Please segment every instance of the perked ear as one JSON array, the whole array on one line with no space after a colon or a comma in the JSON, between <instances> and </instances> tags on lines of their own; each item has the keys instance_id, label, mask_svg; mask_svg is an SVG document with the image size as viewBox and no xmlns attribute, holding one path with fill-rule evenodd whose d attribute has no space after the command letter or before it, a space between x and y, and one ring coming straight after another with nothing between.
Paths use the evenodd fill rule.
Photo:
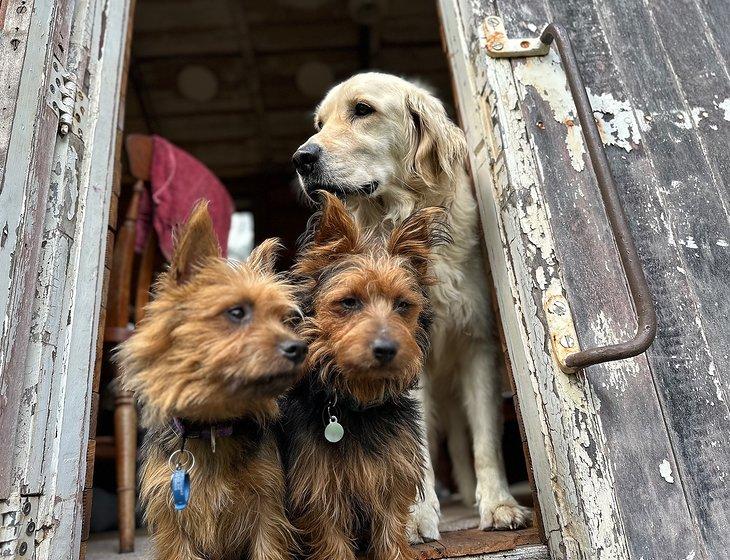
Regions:
<instances>
[{"instance_id":1,"label":"perked ear","mask_svg":"<svg viewBox=\"0 0 730 560\"><path fill-rule=\"evenodd\" d=\"M362 235L360 229L342 201L335 196L324 191L319 191L322 203L322 210L313 216L308 229L311 241L304 246L295 268L295 272L302 275L311 275L347 254L353 254L359 252L362 248Z\"/></svg>"},{"instance_id":2,"label":"perked ear","mask_svg":"<svg viewBox=\"0 0 730 560\"><path fill-rule=\"evenodd\" d=\"M450 181L454 181L459 167L464 166L467 150L464 133L449 119L441 102L425 90L414 87L408 94L406 102L412 119L411 150L410 155L414 173L428 186L437 185L442 175L446 176Z\"/></svg>"},{"instance_id":3,"label":"perked ear","mask_svg":"<svg viewBox=\"0 0 730 560\"><path fill-rule=\"evenodd\" d=\"M283 246L278 238L270 238L265 240L255 248L253 250L246 260L246 263L252 268L265 274L271 274L275 273L275 264L280 251L283 249Z\"/></svg>"},{"instance_id":4,"label":"perked ear","mask_svg":"<svg viewBox=\"0 0 730 560\"><path fill-rule=\"evenodd\" d=\"M410 216L391 233L387 246L388 251L391 255L404 257L409 261L418 275L421 283L430 285L434 280L429 270L432 260L434 248L451 242L446 210L441 207L427 207L416 212Z\"/></svg>"},{"instance_id":5,"label":"perked ear","mask_svg":"<svg viewBox=\"0 0 730 560\"><path fill-rule=\"evenodd\" d=\"M169 275L174 282L181 284L188 282L194 274L198 266L205 260L212 257L221 257L221 252L208 209L208 201L202 200L197 202L185 224L181 227L179 236L175 240Z\"/></svg>"}]
</instances>

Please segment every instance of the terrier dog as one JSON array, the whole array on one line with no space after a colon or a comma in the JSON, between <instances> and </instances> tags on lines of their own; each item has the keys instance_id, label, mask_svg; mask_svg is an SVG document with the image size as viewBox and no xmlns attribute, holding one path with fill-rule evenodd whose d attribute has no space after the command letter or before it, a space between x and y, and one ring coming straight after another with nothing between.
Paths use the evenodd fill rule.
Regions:
<instances>
[{"instance_id":1,"label":"terrier dog","mask_svg":"<svg viewBox=\"0 0 730 560\"><path fill-rule=\"evenodd\" d=\"M406 526L414 498L422 489L423 475L418 404L409 395L423 368L428 346L428 332L431 316L426 290L432 281L430 262L432 248L448 238L440 224L445 215L440 208L425 208L404 221L384 242L361 231L340 200L323 192L324 205L310 243L304 247L294 267L294 276L302 281L304 320L301 331L310 346L306 377L287 395L283 415L284 457L288 488L288 512L303 538L303 547L311 560L355 560L357 548L366 551L374 560L397 560L411 557Z\"/></svg>"},{"instance_id":2,"label":"terrier dog","mask_svg":"<svg viewBox=\"0 0 730 560\"><path fill-rule=\"evenodd\" d=\"M292 528L284 513L285 481L272 426L278 417L278 397L295 382L308 347L295 334L287 322L297 309L291 287L273 272L278 240L266 240L242 264L222 259L206 204L201 202L193 211L175 247L171 264L156 286L156 297L133 336L123 344L117 357L124 371L123 384L136 394L142 406L144 424L148 430L143 447L141 498L152 534L155 560L228 560L235 558L282 560L290 558L294 544Z\"/></svg>"}]
</instances>

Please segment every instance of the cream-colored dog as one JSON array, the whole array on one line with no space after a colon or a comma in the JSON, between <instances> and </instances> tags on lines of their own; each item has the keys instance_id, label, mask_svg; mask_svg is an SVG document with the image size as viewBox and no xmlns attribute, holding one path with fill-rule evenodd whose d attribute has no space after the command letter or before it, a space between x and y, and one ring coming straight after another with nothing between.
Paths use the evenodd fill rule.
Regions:
<instances>
[{"instance_id":1,"label":"cream-colored dog","mask_svg":"<svg viewBox=\"0 0 730 560\"><path fill-rule=\"evenodd\" d=\"M493 336L493 318L478 230L478 211L465 165L466 144L463 132L449 120L441 103L425 89L395 76L368 72L355 76L333 88L317 108L315 118L316 133L292 156L304 191L311 196L321 188L343 197L364 226L388 231L420 207L441 206L448 209L454 243L442 248L434 267L439 281L430 294L436 315L432 335L432 347L420 396L423 402L430 442L434 434L442 431L447 437L455 478L465 503L478 505L482 528L514 528L528 524L531 511L518 505L508 489L501 452L501 385ZM426 497L414 505L411 540L438 538L439 503L434 490L433 470L429 468ZM470 446L474 452L474 461L470 461Z\"/></svg>"}]
</instances>

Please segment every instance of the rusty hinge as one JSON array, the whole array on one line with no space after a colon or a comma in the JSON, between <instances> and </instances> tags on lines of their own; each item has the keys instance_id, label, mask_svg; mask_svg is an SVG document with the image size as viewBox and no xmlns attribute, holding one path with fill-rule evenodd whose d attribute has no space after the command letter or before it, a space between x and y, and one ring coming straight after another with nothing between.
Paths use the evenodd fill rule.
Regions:
<instances>
[{"instance_id":1,"label":"rusty hinge","mask_svg":"<svg viewBox=\"0 0 730 560\"><path fill-rule=\"evenodd\" d=\"M30 496L24 496L6 501L0 501L0 557L11 557L29 560L35 558L37 520L39 496L34 495Z\"/></svg>"},{"instance_id":2,"label":"rusty hinge","mask_svg":"<svg viewBox=\"0 0 730 560\"><path fill-rule=\"evenodd\" d=\"M59 127L58 131L60 136L66 136L69 132L76 134L79 138L83 138L83 125L85 121L88 107L88 100L79 86L75 74L67 72L59 60L54 56L52 64L51 77L48 87L48 96L47 103L59 118Z\"/></svg>"}]
</instances>

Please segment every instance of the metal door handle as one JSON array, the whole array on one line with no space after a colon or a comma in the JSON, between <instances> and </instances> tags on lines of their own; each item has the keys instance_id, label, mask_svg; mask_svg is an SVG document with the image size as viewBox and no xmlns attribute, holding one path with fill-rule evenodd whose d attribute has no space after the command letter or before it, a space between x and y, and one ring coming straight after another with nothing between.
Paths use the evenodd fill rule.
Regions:
<instances>
[{"instance_id":1,"label":"metal door handle","mask_svg":"<svg viewBox=\"0 0 730 560\"><path fill-rule=\"evenodd\" d=\"M647 283L610 169L586 90L579 72L578 64L567 34L563 28L554 23L547 24L539 38L507 38L501 18L490 16L485 21L488 55L495 58L504 57L544 56L549 52L550 46L554 40L561 59L591 161L637 314L637 331L634 337L624 342L582 350L577 350L577 344L566 344L566 335L551 333L554 352L563 371L573 372L578 369L601 363L628 358L644 352L653 342L657 328L656 313ZM559 302L548 302L548 314L562 315L567 308ZM569 350L575 345L575 351ZM564 323L558 319L557 324Z\"/></svg>"}]
</instances>

